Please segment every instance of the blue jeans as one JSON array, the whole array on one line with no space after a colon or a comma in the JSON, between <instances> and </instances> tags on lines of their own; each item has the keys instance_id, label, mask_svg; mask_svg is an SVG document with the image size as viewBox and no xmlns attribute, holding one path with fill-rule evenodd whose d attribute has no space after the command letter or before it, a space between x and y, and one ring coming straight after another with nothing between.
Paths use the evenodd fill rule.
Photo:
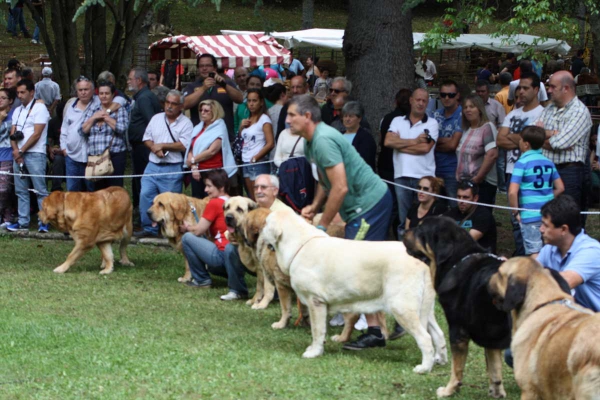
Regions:
<instances>
[{"instance_id":1,"label":"blue jeans","mask_svg":"<svg viewBox=\"0 0 600 400\"><path fill-rule=\"evenodd\" d=\"M436 176L444 180L444 186L446 191L446 195L451 198L456 199L457 193L458 182L456 179L454 174L450 175L440 176ZM448 207L457 207L458 205L457 201L448 200Z\"/></svg>"},{"instance_id":2,"label":"blue jeans","mask_svg":"<svg viewBox=\"0 0 600 400\"><path fill-rule=\"evenodd\" d=\"M557 169L564 184L565 188L563 194L571 195L577 204L581 206L582 202L582 190L584 175L584 163L574 163L576 164L564 167L560 164L556 165Z\"/></svg>"},{"instance_id":3,"label":"blue jeans","mask_svg":"<svg viewBox=\"0 0 600 400\"><path fill-rule=\"evenodd\" d=\"M496 162L497 176L498 181L497 182L497 189L503 191L507 191L507 183L505 179L506 173L506 150L498 148L498 157Z\"/></svg>"},{"instance_id":4,"label":"blue jeans","mask_svg":"<svg viewBox=\"0 0 600 400\"><path fill-rule=\"evenodd\" d=\"M12 15L12 11L10 7L10 4L5 5L7 6L8 12L6 13L7 17L7 24L6 31L12 33L13 29L14 29L13 24L14 26L14 19Z\"/></svg>"},{"instance_id":5,"label":"blue jeans","mask_svg":"<svg viewBox=\"0 0 600 400\"><path fill-rule=\"evenodd\" d=\"M237 248L231 244L227 244L224 251L220 251L214 243L202 237L198 237L189 232L182 236L182 246L185 256L188 261L192 277L201 285L212 285L211 274L227 278L229 290L241 295L247 295L248 291L244 278L244 267L240 260Z\"/></svg>"},{"instance_id":6,"label":"blue jeans","mask_svg":"<svg viewBox=\"0 0 600 400\"><path fill-rule=\"evenodd\" d=\"M85 192L83 191L92 192L93 190L93 182L85 179L85 170L87 163L83 162L79 162L72 159L66 155L65 160L66 176L72 177L74 178L67 178L66 183L67 191L72 192Z\"/></svg>"},{"instance_id":7,"label":"blue jeans","mask_svg":"<svg viewBox=\"0 0 600 400\"><path fill-rule=\"evenodd\" d=\"M399 218L399 227L404 230L406 218L409 211L417 197L417 192L407 189L396 186L395 189L395 193L397 198ZM410 187L415 189L421 179L415 178L403 177L393 179L395 183Z\"/></svg>"},{"instance_id":8,"label":"blue jeans","mask_svg":"<svg viewBox=\"0 0 600 400\"><path fill-rule=\"evenodd\" d=\"M385 194L374 207L362 215L347 222L345 229L345 238L347 239L354 240L359 232L363 221L370 226L361 240L376 241L384 241L387 239L387 235L391 218L393 201L391 192L387 189Z\"/></svg>"},{"instance_id":9,"label":"blue jeans","mask_svg":"<svg viewBox=\"0 0 600 400\"><path fill-rule=\"evenodd\" d=\"M29 182L33 183L33 188L37 191L36 195L39 209L42 210L42 202L44 198L48 196L45 177L24 177L22 179L16 176L14 180L15 186L15 190L18 200L18 222L20 226L28 227L30 222L30 194L29 190L30 186ZM45 175L47 163L46 153L25 152L23 156L24 163L30 175ZM17 163L13 162L14 171L20 171L19 167Z\"/></svg>"},{"instance_id":10,"label":"blue jeans","mask_svg":"<svg viewBox=\"0 0 600 400\"><path fill-rule=\"evenodd\" d=\"M512 227L513 236L515 247L515 251L512 256L525 256L525 249L519 223L514 216L510 212L510 216ZM512 174L506 174L506 182L510 182ZM507 196L508 198L508 193Z\"/></svg>"},{"instance_id":11,"label":"blue jeans","mask_svg":"<svg viewBox=\"0 0 600 400\"><path fill-rule=\"evenodd\" d=\"M12 28L11 32L13 36L17 36L18 33L17 28L20 27L20 29L24 35L28 35L28 31L25 25L25 23L23 13L23 8L16 7L12 9L12 17L13 19Z\"/></svg>"},{"instance_id":12,"label":"blue jeans","mask_svg":"<svg viewBox=\"0 0 600 400\"><path fill-rule=\"evenodd\" d=\"M171 174L162 176L143 176L141 180L141 186L139 210L142 228L146 231L154 235L158 235L158 227L152 227L152 222L147 213L148 210L151 206L155 196L159 194L169 192L178 193L182 192L183 174ZM162 164L158 164L149 162L146 167L144 174L170 173L182 171L182 163Z\"/></svg>"},{"instance_id":13,"label":"blue jeans","mask_svg":"<svg viewBox=\"0 0 600 400\"><path fill-rule=\"evenodd\" d=\"M39 42L39 38L40 32L39 26L36 24L33 35L33 40Z\"/></svg>"},{"instance_id":14,"label":"blue jeans","mask_svg":"<svg viewBox=\"0 0 600 400\"><path fill-rule=\"evenodd\" d=\"M529 255L539 253L543 245L542 236L540 231L541 221L526 223L520 223L520 228L523 240L524 247L525 251L525 255Z\"/></svg>"},{"instance_id":15,"label":"blue jeans","mask_svg":"<svg viewBox=\"0 0 600 400\"><path fill-rule=\"evenodd\" d=\"M256 177L262 174L270 174L271 168L269 162L264 164L253 165L243 166L243 177L248 178L253 181L256 180Z\"/></svg>"}]
</instances>

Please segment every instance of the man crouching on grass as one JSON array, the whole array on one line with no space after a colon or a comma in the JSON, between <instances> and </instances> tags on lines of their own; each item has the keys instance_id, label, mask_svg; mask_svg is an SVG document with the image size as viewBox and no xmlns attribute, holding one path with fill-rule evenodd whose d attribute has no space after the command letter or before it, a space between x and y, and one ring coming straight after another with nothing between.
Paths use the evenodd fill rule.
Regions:
<instances>
[{"instance_id":1,"label":"man crouching on grass","mask_svg":"<svg viewBox=\"0 0 600 400\"><path fill-rule=\"evenodd\" d=\"M286 122L290 125L291 132L305 138L305 156L312 166L314 177L319 182L313 203L302 210L301 215L311 221L324 205L324 211L318 228L325 231L338 212L346 223L345 239L380 241L384 241L387 235L392 209L392 197L386 185L364 161L351 144L336 130L321 121L321 111L316 100L308 95L294 97L289 104ZM386 343L374 314L367 315L368 331L354 342L345 344L343 348L349 350L360 350L371 347L384 347Z\"/></svg>"}]
</instances>

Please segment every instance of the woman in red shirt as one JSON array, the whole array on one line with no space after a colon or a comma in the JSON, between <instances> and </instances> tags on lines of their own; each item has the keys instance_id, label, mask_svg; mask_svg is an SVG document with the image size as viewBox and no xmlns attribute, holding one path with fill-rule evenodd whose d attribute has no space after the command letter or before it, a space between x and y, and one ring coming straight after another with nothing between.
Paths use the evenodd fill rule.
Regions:
<instances>
[{"instance_id":1,"label":"woman in red shirt","mask_svg":"<svg viewBox=\"0 0 600 400\"><path fill-rule=\"evenodd\" d=\"M212 281L210 275L211 274L228 278L229 293L221 297L222 300L234 300L247 298L248 291L244 279L244 268L240 260L235 246L229 243L225 236L227 229L224 216L223 206L228 197L229 183L227 173L222 169L208 171L205 175L204 181L206 193L210 199L202 215L197 224L189 225L185 223L179 228L183 234L182 245L185 257L188 261L193 280L186 283L190 286L198 288L211 288ZM210 234L211 240L205 238L206 233Z\"/></svg>"},{"instance_id":2,"label":"woman in red shirt","mask_svg":"<svg viewBox=\"0 0 600 400\"><path fill-rule=\"evenodd\" d=\"M199 105L199 110L201 122L195 127L192 133L192 140L189 148L187 149L185 157L187 167L192 170L192 196L198 198L205 198L205 193L204 184L199 171L210 169L225 168L229 177L236 173L237 169L229 140L227 128L223 118L225 114L221 105L216 100L204 100Z\"/></svg>"}]
</instances>

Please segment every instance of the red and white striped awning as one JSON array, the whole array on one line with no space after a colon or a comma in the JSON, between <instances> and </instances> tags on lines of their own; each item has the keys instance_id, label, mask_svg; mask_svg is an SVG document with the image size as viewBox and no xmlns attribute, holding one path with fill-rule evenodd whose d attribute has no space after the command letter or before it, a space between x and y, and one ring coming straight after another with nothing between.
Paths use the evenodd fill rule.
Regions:
<instances>
[{"instance_id":1,"label":"red and white striped awning","mask_svg":"<svg viewBox=\"0 0 600 400\"><path fill-rule=\"evenodd\" d=\"M152 52L152 59L160 59L159 53L169 49L175 50L170 52L170 58L190 58L191 54L187 49L194 53L194 57L207 53L214 55L218 61L219 67L224 68L267 66L271 64L289 64L291 60L290 52L270 36L262 34L250 34L246 35L189 36L181 35L172 37L168 37L153 43L148 47ZM181 55L177 53L176 49L184 50Z\"/></svg>"}]
</instances>

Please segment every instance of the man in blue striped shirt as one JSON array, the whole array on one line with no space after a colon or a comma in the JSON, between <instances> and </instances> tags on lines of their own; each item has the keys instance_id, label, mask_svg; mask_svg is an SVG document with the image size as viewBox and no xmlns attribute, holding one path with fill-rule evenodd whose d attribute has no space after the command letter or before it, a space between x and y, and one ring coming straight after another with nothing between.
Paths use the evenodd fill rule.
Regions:
<instances>
[{"instance_id":1,"label":"man in blue striped shirt","mask_svg":"<svg viewBox=\"0 0 600 400\"><path fill-rule=\"evenodd\" d=\"M564 185L553 162L544 156L541 149L545 140L545 129L535 126L528 126L522 130L519 146L522 154L514 166L509 189L509 205L514 208L524 208L529 210L521 211L514 210L512 213L519 222L526 254L538 254L543 245L540 229L542 217L540 211L541 207L556 196L564 191Z\"/></svg>"}]
</instances>

